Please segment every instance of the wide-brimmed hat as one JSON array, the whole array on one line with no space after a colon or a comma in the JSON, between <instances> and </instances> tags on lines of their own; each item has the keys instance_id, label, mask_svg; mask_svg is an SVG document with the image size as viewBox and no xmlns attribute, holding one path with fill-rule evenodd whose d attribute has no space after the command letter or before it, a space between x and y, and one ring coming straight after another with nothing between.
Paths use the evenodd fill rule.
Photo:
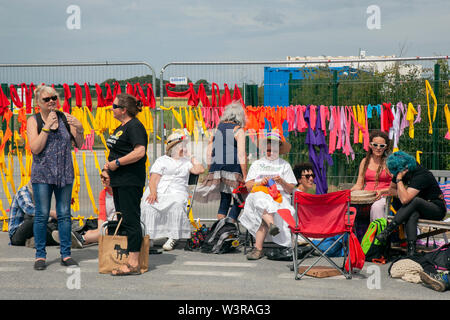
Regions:
<instances>
[{"instance_id":1,"label":"wide-brimmed hat","mask_svg":"<svg viewBox=\"0 0 450 320\"><path fill-rule=\"evenodd\" d=\"M188 138L184 135L184 133L179 132L175 132L171 134L170 134L167 139L166 154L169 154L171 149L176 145L186 139Z\"/></svg>"},{"instance_id":2,"label":"wide-brimmed hat","mask_svg":"<svg viewBox=\"0 0 450 320\"><path fill-rule=\"evenodd\" d=\"M273 141L279 144L279 155L286 154L289 152L291 148L291 144L285 140L285 139L278 129L273 129L273 130L269 132L265 132L259 140L260 140L260 148L262 148L272 141Z\"/></svg>"}]
</instances>

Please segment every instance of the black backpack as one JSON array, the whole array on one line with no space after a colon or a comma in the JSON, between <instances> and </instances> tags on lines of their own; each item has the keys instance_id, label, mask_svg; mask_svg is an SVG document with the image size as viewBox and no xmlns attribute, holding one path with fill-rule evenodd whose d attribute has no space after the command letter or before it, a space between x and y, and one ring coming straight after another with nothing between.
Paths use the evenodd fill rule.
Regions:
<instances>
[{"instance_id":1,"label":"black backpack","mask_svg":"<svg viewBox=\"0 0 450 320\"><path fill-rule=\"evenodd\" d=\"M76 141L72 133L71 134L70 126L64 113L58 110L55 111L58 117L62 119L65 126L75 146L76 146ZM36 118L38 134L40 134L44 124L42 117L40 113L38 113L36 114Z\"/></svg>"},{"instance_id":2,"label":"black backpack","mask_svg":"<svg viewBox=\"0 0 450 320\"><path fill-rule=\"evenodd\" d=\"M239 244L239 233L238 229L237 224L233 222L231 218L226 217L217 221L213 224L209 230L203 243L201 248L201 252L206 253L214 253L218 254L227 253L233 251Z\"/></svg>"},{"instance_id":3,"label":"black backpack","mask_svg":"<svg viewBox=\"0 0 450 320\"><path fill-rule=\"evenodd\" d=\"M450 271L450 243L447 243L436 249L424 255L424 259L431 264L434 265L437 270L444 271Z\"/></svg>"}]
</instances>

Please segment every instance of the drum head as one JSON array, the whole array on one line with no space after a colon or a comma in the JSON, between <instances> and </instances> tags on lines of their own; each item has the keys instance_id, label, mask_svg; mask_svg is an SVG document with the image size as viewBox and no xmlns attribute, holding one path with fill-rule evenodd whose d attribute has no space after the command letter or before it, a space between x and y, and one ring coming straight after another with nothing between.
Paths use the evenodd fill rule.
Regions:
<instances>
[{"instance_id":1,"label":"drum head","mask_svg":"<svg viewBox=\"0 0 450 320\"><path fill-rule=\"evenodd\" d=\"M358 190L356 190L351 192L351 203L354 204L370 204L374 202L375 202L376 197L377 193L374 191Z\"/></svg>"}]
</instances>

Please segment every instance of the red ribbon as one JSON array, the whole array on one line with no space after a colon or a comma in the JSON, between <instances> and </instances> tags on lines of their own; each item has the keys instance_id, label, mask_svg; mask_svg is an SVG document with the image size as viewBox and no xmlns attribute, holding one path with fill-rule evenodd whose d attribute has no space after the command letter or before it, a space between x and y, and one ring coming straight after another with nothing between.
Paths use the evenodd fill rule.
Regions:
<instances>
[{"instance_id":1,"label":"red ribbon","mask_svg":"<svg viewBox=\"0 0 450 320\"><path fill-rule=\"evenodd\" d=\"M70 111L69 99L72 97L70 88L68 84L64 83L63 86L64 91L65 99L63 106L63 111L69 113Z\"/></svg>"},{"instance_id":2,"label":"red ribbon","mask_svg":"<svg viewBox=\"0 0 450 320\"><path fill-rule=\"evenodd\" d=\"M108 107L109 106L113 104L113 99L114 99L112 94L110 85L107 83L105 83L106 93L105 103Z\"/></svg>"},{"instance_id":3,"label":"red ribbon","mask_svg":"<svg viewBox=\"0 0 450 320\"><path fill-rule=\"evenodd\" d=\"M87 83L84 83L85 93L86 101L86 105L92 113L92 100L91 96L90 89Z\"/></svg>"},{"instance_id":4,"label":"red ribbon","mask_svg":"<svg viewBox=\"0 0 450 320\"><path fill-rule=\"evenodd\" d=\"M101 87L96 83L95 85L96 89L97 97L97 103L98 103L97 107L105 107L105 99L104 99Z\"/></svg>"},{"instance_id":5,"label":"red ribbon","mask_svg":"<svg viewBox=\"0 0 450 320\"><path fill-rule=\"evenodd\" d=\"M4 93L0 85L0 116L2 116L3 117L7 111L8 109L9 111L8 105L9 107L10 103L8 99Z\"/></svg>"},{"instance_id":6,"label":"red ribbon","mask_svg":"<svg viewBox=\"0 0 450 320\"><path fill-rule=\"evenodd\" d=\"M76 106L82 108L82 98L83 100L82 94L82 90L79 84L78 83L74 83L75 89L76 102Z\"/></svg>"}]
</instances>

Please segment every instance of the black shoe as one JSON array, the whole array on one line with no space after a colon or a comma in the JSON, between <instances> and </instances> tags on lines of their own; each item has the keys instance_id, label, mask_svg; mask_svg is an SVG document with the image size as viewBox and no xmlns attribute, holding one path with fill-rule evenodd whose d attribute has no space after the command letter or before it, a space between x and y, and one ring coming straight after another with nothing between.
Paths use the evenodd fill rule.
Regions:
<instances>
[{"instance_id":1,"label":"black shoe","mask_svg":"<svg viewBox=\"0 0 450 320\"><path fill-rule=\"evenodd\" d=\"M376 236L375 238L382 243L385 244L387 241L392 232L398 227L398 224L396 222L392 221L384 230L377 235Z\"/></svg>"},{"instance_id":2,"label":"black shoe","mask_svg":"<svg viewBox=\"0 0 450 320\"><path fill-rule=\"evenodd\" d=\"M85 241L80 233L75 231L73 231L71 232L72 246L70 247L75 248L83 248Z\"/></svg>"},{"instance_id":3,"label":"black shoe","mask_svg":"<svg viewBox=\"0 0 450 320\"><path fill-rule=\"evenodd\" d=\"M407 256L410 257L415 256L417 254L416 249L416 241L408 241L407 246Z\"/></svg>"},{"instance_id":4,"label":"black shoe","mask_svg":"<svg viewBox=\"0 0 450 320\"><path fill-rule=\"evenodd\" d=\"M65 260L61 259L61 265L64 266L68 266L66 267L73 266L79 266L79 265L74 259L70 258L69 258Z\"/></svg>"},{"instance_id":5,"label":"black shoe","mask_svg":"<svg viewBox=\"0 0 450 320\"><path fill-rule=\"evenodd\" d=\"M46 268L46 261L41 259L37 260L36 260L34 264L34 269L39 271L47 269Z\"/></svg>"}]
</instances>

